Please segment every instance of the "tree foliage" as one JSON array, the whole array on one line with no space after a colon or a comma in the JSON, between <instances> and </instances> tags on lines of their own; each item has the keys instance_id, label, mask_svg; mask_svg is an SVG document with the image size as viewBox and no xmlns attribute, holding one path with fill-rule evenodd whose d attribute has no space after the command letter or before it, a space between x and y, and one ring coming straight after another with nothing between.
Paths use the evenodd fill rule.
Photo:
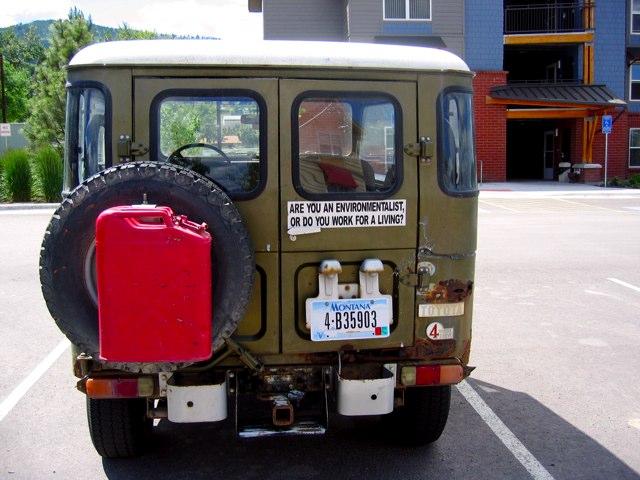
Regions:
<instances>
[{"instance_id":1,"label":"tree foliage","mask_svg":"<svg viewBox=\"0 0 640 480\"><path fill-rule=\"evenodd\" d=\"M124 22L117 30L99 26L97 35L90 16L86 19L83 12L74 7L69 12L67 19L54 21L49 28L49 37L43 38L34 24L42 24L47 22L34 22L28 27L21 25L0 30L0 52L3 56L5 69L5 88L7 100L7 121L12 122L27 122L26 135L36 149L44 145L51 145L61 152L64 139L65 107L66 100L65 83L65 67L75 53L83 47L97 41L166 38L174 35L164 35L149 31L135 30Z\"/></svg>"},{"instance_id":2,"label":"tree foliage","mask_svg":"<svg viewBox=\"0 0 640 480\"><path fill-rule=\"evenodd\" d=\"M66 97L65 88L65 73L64 68L76 52L83 47L93 42L92 27L91 19L85 19L84 14L76 8L71 8L67 19L57 21L52 24L50 44L44 54L44 58L41 64L36 67L34 93L29 103L29 115L25 132L34 147L50 145L61 151L64 140L64 126Z\"/></svg>"},{"instance_id":3,"label":"tree foliage","mask_svg":"<svg viewBox=\"0 0 640 480\"><path fill-rule=\"evenodd\" d=\"M42 61L44 54L44 48L38 37L33 25L20 39L16 33L15 29L11 27L0 32L0 52L3 58L5 76L6 114L9 123L24 122L28 113L28 99L31 95L31 85L29 81L33 74L36 65Z\"/></svg>"},{"instance_id":4,"label":"tree foliage","mask_svg":"<svg viewBox=\"0 0 640 480\"><path fill-rule=\"evenodd\" d=\"M16 123L23 122L27 118L28 112L29 84L29 72L25 69L17 69L10 63L5 63L4 68L5 76L6 114L7 121L10 123Z\"/></svg>"},{"instance_id":5,"label":"tree foliage","mask_svg":"<svg viewBox=\"0 0 640 480\"><path fill-rule=\"evenodd\" d=\"M137 30L133 29L125 22L123 22L116 32L116 40L125 40L148 39L154 39L163 38L167 35L161 35L154 31L141 30Z\"/></svg>"},{"instance_id":6,"label":"tree foliage","mask_svg":"<svg viewBox=\"0 0 640 480\"><path fill-rule=\"evenodd\" d=\"M30 26L26 33L19 37L14 27L10 27L0 33L0 50L4 58L5 66L8 63L18 70L27 70L31 75L35 68L35 66L43 60L45 48L34 26Z\"/></svg>"}]
</instances>

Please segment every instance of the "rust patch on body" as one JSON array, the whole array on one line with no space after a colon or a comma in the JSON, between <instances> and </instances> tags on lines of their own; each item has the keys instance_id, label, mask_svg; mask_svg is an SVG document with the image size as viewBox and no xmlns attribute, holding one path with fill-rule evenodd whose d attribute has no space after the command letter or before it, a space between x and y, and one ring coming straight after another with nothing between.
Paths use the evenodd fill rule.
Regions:
<instances>
[{"instance_id":1,"label":"rust patch on body","mask_svg":"<svg viewBox=\"0 0 640 480\"><path fill-rule=\"evenodd\" d=\"M433 342L428 339L416 339L415 345L411 347L405 347L403 352L408 358L423 359L429 357L452 357L455 352L456 346L456 342L454 339L444 340L440 340Z\"/></svg>"},{"instance_id":2,"label":"rust patch on body","mask_svg":"<svg viewBox=\"0 0 640 480\"><path fill-rule=\"evenodd\" d=\"M469 281L465 282L459 280L451 279L449 280L441 281L437 284L431 284L428 289L424 294L428 303L452 303L459 302L471 295L472 292L473 282Z\"/></svg>"},{"instance_id":3,"label":"rust patch on body","mask_svg":"<svg viewBox=\"0 0 640 480\"><path fill-rule=\"evenodd\" d=\"M465 365L467 365L469 361L470 357L471 343L471 339L468 339L470 340L465 341L465 345L461 359L462 363Z\"/></svg>"}]
</instances>

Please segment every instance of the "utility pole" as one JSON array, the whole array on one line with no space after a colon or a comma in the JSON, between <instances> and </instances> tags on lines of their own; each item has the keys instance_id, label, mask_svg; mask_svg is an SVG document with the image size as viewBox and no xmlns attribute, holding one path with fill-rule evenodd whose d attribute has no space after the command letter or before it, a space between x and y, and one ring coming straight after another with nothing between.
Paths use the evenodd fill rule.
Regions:
<instances>
[{"instance_id":1,"label":"utility pole","mask_svg":"<svg viewBox=\"0 0 640 480\"><path fill-rule=\"evenodd\" d=\"M7 123L7 111L5 89L5 80L4 63L3 56L0 52L0 70L1 86L2 108L2 123Z\"/></svg>"}]
</instances>

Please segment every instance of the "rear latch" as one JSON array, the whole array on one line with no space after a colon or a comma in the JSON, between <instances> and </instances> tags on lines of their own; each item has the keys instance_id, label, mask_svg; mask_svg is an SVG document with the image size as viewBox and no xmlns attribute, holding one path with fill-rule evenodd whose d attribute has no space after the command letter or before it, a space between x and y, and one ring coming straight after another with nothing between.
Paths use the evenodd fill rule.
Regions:
<instances>
[{"instance_id":1,"label":"rear latch","mask_svg":"<svg viewBox=\"0 0 640 480\"><path fill-rule=\"evenodd\" d=\"M406 286L415 287L421 292L429 289L431 278L436 273L436 268L434 264L428 261L418 262L416 273L408 273L401 277L400 278L400 283Z\"/></svg>"}]
</instances>

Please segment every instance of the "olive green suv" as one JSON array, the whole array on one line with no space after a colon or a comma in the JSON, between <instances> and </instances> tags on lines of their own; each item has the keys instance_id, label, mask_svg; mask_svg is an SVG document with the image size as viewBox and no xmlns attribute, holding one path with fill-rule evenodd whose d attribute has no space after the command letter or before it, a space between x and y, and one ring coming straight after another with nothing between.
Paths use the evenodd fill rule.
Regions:
<instances>
[{"instance_id":1,"label":"olive green suv","mask_svg":"<svg viewBox=\"0 0 640 480\"><path fill-rule=\"evenodd\" d=\"M452 387L469 375L478 193L474 150L472 72L456 55L436 49L351 43L263 42L246 46L221 41L155 40L99 43L80 51L69 64L63 198L47 229L40 262L42 291L51 315L73 344L74 372L86 397L90 432L96 450L105 457L135 456L145 449L154 421L215 422L234 417L240 436L325 432L331 415L381 416L385 440L416 445L438 440L447 422Z\"/></svg>"}]
</instances>

